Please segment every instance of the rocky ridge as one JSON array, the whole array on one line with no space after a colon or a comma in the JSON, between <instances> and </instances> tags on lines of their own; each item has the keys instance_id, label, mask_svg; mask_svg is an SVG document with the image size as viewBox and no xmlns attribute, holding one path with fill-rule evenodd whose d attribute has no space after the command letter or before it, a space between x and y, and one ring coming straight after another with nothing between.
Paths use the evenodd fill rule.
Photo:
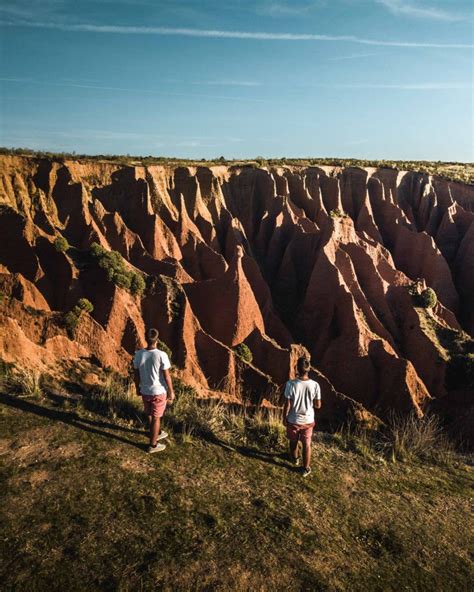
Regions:
<instances>
[{"instance_id":1,"label":"rocky ridge","mask_svg":"<svg viewBox=\"0 0 474 592\"><path fill-rule=\"evenodd\" d=\"M205 167L131 166L95 161L64 161L4 155L0 157L0 290L1 358L45 368L81 358L126 373L133 351L142 345L145 325L157 326L183 379L203 392L216 391L232 399L277 402L278 389L292 371L296 358L306 351L323 386L326 418L343 418L349 411L360 417L374 415L383 418L393 411L422 413L434 403L455 422L472 406L472 384L461 378L453 387L450 351L440 345L437 335L451 335L469 362L474 331L474 187L418 173L369 168L305 167ZM138 295L110 280L89 254L93 242L122 254L127 269L143 275L147 288ZM419 307L412 293L416 281L435 290L438 302L432 310ZM64 326L64 315L85 297L94 305L93 313L81 312L73 332ZM242 343L252 351L252 362L242 360L234 351ZM54 247L59 235L68 240L69 248L63 251Z\"/></svg>"}]
</instances>

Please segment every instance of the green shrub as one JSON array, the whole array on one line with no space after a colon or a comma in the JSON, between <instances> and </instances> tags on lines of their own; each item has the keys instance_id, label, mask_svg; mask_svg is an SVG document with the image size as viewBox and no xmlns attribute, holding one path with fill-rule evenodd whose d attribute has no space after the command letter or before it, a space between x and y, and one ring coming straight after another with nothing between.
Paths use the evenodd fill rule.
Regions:
<instances>
[{"instance_id":1,"label":"green shrub","mask_svg":"<svg viewBox=\"0 0 474 592\"><path fill-rule=\"evenodd\" d=\"M172 354L171 349L162 341L160 340L159 339L157 344L159 349L165 352L171 360L172 356Z\"/></svg>"},{"instance_id":2,"label":"green shrub","mask_svg":"<svg viewBox=\"0 0 474 592\"><path fill-rule=\"evenodd\" d=\"M68 242L64 237L60 236L54 240L54 245L55 249L59 252L66 252L70 247L69 243Z\"/></svg>"},{"instance_id":3,"label":"green shrub","mask_svg":"<svg viewBox=\"0 0 474 592\"><path fill-rule=\"evenodd\" d=\"M140 273L127 269L123 257L116 251L108 251L97 243L92 243L90 250L91 255L96 261L99 267L105 270L108 281L112 282L119 287L125 289L135 295L141 295L145 291L146 285L144 278Z\"/></svg>"},{"instance_id":4,"label":"green shrub","mask_svg":"<svg viewBox=\"0 0 474 592\"><path fill-rule=\"evenodd\" d=\"M433 308L437 303L437 296L435 291L431 288L427 288L420 294L420 303L423 308Z\"/></svg>"},{"instance_id":5,"label":"green shrub","mask_svg":"<svg viewBox=\"0 0 474 592\"><path fill-rule=\"evenodd\" d=\"M252 363L253 359L253 355L251 351L247 345L243 343L241 343L233 348L233 350L237 356L245 362L250 363Z\"/></svg>"},{"instance_id":6,"label":"green shrub","mask_svg":"<svg viewBox=\"0 0 474 592\"><path fill-rule=\"evenodd\" d=\"M82 298L78 300L77 305L79 309L88 313L92 313L94 309L94 307L91 302L87 299L86 298Z\"/></svg>"},{"instance_id":7,"label":"green shrub","mask_svg":"<svg viewBox=\"0 0 474 592\"><path fill-rule=\"evenodd\" d=\"M85 298L81 298L73 308L63 316L63 322L68 334L71 339L74 338L74 334L78 324L81 316L83 312L92 313L94 309L93 305L89 300Z\"/></svg>"},{"instance_id":8,"label":"green shrub","mask_svg":"<svg viewBox=\"0 0 474 592\"><path fill-rule=\"evenodd\" d=\"M342 211L339 209L333 209L335 210L331 210L329 214L332 219L341 218L346 217L346 214Z\"/></svg>"},{"instance_id":9,"label":"green shrub","mask_svg":"<svg viewBox=\"0 0 474 592\"><path fill-rule=\"evenodd\" d=\"M146 287L146 283L142 275L138 273L134 273L131 279L131 283L130 290L132 294L136 295L140 295L144 293Z\"/></svg>"},{"instance_id":10,"label":"green shrub","mask_svg":"<svg viewBox=\"0 0 474 592\"><path fill-rule=\"evenodd\" d=\"M79 321L80 314L80 310L78 315L75 306L74 309L66 313L63 318L63 322L68 334L70 338L74 338L74 333Z\"/></svg>"}]
</instances>

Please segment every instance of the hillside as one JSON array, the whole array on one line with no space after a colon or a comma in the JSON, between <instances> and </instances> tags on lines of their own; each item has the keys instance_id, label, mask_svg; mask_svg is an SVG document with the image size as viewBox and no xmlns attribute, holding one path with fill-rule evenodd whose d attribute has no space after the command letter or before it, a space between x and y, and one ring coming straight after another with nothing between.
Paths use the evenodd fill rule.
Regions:
<instances>
[{"instance_id":1,"label":"hillside","mask_svg":"<svg viewBox=\"0 0 474 592\"><path fill-rule=\"evenodd\" d=\"M393 412L420 415L433 408L466 444L472 437L474 301L474 187L424 173L380 168L286 165L220 165L210 166L148 165L4 155L0 157L0 290L1 357L8 362L24 363L55 376L82 359L90 360L91 372L100 367L127 373L132 352L143 344L144 325L157 326L181 378L205 397L216 393L228 401L277 404L279 388L292 372L296 358L306 352L323 387L324 407L320 423L333 428L349 417L370 422L386 419ZM421 293L429 287L436 293L427 309ZM244 343L253 357L245 361L237 352Z\"/></svg>"},{"instance_id":2,"label":"hillside","mask_svg":"<svg viewBox=\"0 0 474 592\"><path fill-rule=\"evenodd\" d=\"M365 446L362 440L320 433L316 438L312 477L304 481L289 464L282 448L250 445L230 446L218 439L176 431L168 416L167 429L173 431L166 451L159 455L144 455L146 440L144 425L127 423L88 411L73 394L54 389L46 395L11 394L2 387L0 414L2 472L0 577L3 590L131 590L229 590L241 592L259 590L384 592L404 590L448 592L469 590L474 573L470 548L472 541L472 514L470 510L474 472L467 459L450 453L431 457L427 446L423 458L415 456L398 463Z\"/></svg>"}]
</instances>

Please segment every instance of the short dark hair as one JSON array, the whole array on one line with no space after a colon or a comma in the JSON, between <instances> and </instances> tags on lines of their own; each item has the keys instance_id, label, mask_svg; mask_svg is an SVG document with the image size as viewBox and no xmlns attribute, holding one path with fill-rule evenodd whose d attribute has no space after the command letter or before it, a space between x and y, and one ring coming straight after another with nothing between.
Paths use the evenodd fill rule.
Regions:
<instances>
[{"instance_id":1,"label":"short dark hair","mask_svg":"<svg viewBox=\"0 0 474 592\"><path fill-rule=\"evenodd\" d=\"M310 368L310 364L309 360L305 357L300 357L297 361L297 370L300 375L304 375L308 372Z\"/></svg>"},{"instance_id":2,"label":"short dark hair","mask_svg":"<svg viewBox=\"0 0 474 592\"><path fill-rule=\"evenodd\" d=\"M157 341L159 336L159 331L155 328L148 328L146 332L146 338L147 342L152 343Z\"/></svg>"}]
</instances>

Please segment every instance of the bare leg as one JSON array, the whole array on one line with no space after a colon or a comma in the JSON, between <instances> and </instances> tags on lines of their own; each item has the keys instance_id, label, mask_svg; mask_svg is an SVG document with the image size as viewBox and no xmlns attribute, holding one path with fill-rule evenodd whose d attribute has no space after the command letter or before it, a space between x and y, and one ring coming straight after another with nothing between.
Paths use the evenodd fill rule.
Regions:
<instances>
[{"instance_id":1,"label":"bare leg","mask_svg":"<svg viewBox=\"0 0 474 592\"><path fill-rule=\"evenodd\" d=\"M156 445L158 436L160 432L160 418L156 417L152 417L154 418L151 418L150 431L150 445L154 446Z\"/></svg>"},{"instance_id":2,"label":"bare leg","mask_svg":"<svg viewBox=\"0 0 474 592\"><path fill-rule=\"evenodd\" d=\"M310 440L309 442L304 441L303 444L303 465L305 469L310 467L311 455L311 444Z\"/></svg>"},{"instance_id":3,"label":"bare leg","mask_svg":"<svg viewBox=\"0 0 474 592\"><path fill-rule=\"evenodd\" d=\"M295 442L291 441L290 442L290 455L295 462L298 457L298 441Z\"/></svg>"}]
</instances>

